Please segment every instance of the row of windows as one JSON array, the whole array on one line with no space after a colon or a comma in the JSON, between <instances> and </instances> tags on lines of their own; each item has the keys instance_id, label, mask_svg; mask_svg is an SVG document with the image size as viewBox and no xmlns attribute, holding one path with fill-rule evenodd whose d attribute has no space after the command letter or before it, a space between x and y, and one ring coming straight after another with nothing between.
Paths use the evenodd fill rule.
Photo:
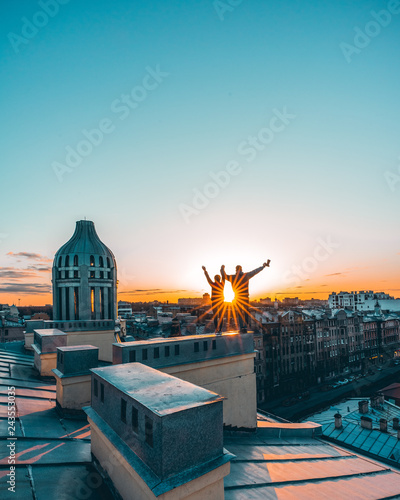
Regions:
<instances>
[{"instance_id":1,"label":"row of windows","mask_svg":"<svg viewBox=\"0 0 400 500\"><path fill-rule=\"evenodd\" d=\"M129 350L129 362L134 362L139 361L137 354L140 350ZM149 360L149 350L151 353L151 349L143 348L141 351L141 361L145 361ZM153 353L153 359L160 359L160 347L154 347L152 351ZM164 347L164 357L169 357L171 354L171 350L169 344ZM174 344L174 355L176 356L180 355L180 344ZM200 342L194 342L194 352L200 352ZM203 341L203 350L207 351L209 347L208 341ZM212 340L211 345L213 350L217 349L216 348L216 340Z\"/></svg>"},{"instance_id":2,"label":"row of windows","mask_svg":"<svg viewBox=\"0 0 400 500\"><path fill-rule=\"evenodd\" d=\"M79 266L79 260L78 255L74 255L73 259L71 259L73 263L72 265L75 266ZM105 267L104 264L104 258L101 256L99 256L98 263L98 267ZM69 267L70 265L70 257L67 255L65 258L64 263L64 267ZM91 267L96 265L95 258L92 254L90 257L90 265ZM106 260L106 266L107 268L111 268L111 262L109 257L107 257ZM63 267L62 258L62 256L60 256L58 262L58 267Z\"/></svg>"},{"instance_id":3,"label":"row of windows","mask_svg":"<svg viewBox=\"0 0 400 500\"><path fill-rule=\"evenodd\" d=\"M63 271L59 270L57 275L58 279L79 279L80 277L80 271L78 270L72 270L68 271L68 270ZM104 271L103 270L99 271L98 272L96 277L96 271L92 270L88 273L88 278L94 278L107 279L112 276L112 272Z\"/></svg>"}]
</instances>

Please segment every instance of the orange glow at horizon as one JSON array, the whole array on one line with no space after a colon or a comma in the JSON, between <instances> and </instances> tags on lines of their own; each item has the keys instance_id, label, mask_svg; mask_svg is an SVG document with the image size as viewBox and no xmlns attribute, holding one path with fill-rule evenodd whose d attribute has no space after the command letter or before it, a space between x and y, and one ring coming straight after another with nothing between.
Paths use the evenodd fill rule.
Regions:
<instances>
[{"instance_id":1,"label":"orange glow at horizon","mask_svg":"<svg viewBox=\"0 0 400 500\"><path fill-rule=\"evenodd\" d=\"M351 268L342 266L343 271L336 273L334 267L318 270L318 273L311 274L308 279L290 283L285 283L283 264L267 268L250 281L250 297L252 301L267 297L280 299L284 297L297 297L304 300L311 298L328 299L329 294L333 292L370 290L388 293L396 298L400 298L399 273L394 271L392 262L381 262L375 266L368 266L365 262L360 262L360 266ZM205 292L210 293L210 288L205 280L200 266L195 266L191 263L180 276L178 272L172 277L166 273L161 276L156 273L154 277L150 274L144 279L137 280L132 276L121 275L121 280L118 289L118 300L132 302L151 302L157 300L161 302L177 302L178 298L185 297L201 297ZM43 306L47 304L52 304L52 293L30 294L0 293L0 304L6 304L20 306ZM230 285L227 281L226 286L225 300L229 301L228 289ZM216 264L209 267L215 272L219 268ZM52 284L47 278L44 283ZM136 292L130 294L131 289ZM246 270L252 267L247 265ZM228 271L234 266L230 265Z\"/></svg>"}]
</instances>

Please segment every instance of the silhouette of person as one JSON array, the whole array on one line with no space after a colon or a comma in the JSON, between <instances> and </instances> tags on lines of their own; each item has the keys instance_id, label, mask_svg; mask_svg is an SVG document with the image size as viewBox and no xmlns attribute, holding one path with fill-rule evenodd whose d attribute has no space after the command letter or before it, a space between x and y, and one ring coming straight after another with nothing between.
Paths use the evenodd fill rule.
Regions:
<instances>
[{"instance_id":1,"label":"silhouette of person","mask_svg":"<svg viewBox=\"0 0 400 500\"><path fill-rule=\"evenodd\" d=\"M231 283L233 291L235 295L234 301L234 311L238 313L240 329L241 333L246 333L249 320L249 280L264 269L265 267L269 267L270 259L266 263L250 272L244 273L240 265L236 265L236 274L232 275L227 275L225 271L225 266L221 265L221 274L223 281L227 280Z\"/></svg>"},{"instance_id":2,"label":"silhouette of person","mask_svg":"<svg viewBox=\"0 0 400 500\"><path fill-rule=\"evenodd\" d=\"M205 276L212 290L211 294L211 298L213 315L214 324L216 333L221 333L222 329L223 317L224 291L225 279L218 275L214 275L214 283L210 278L205 266L202 266Z\"/></svg>"}]
</instances>

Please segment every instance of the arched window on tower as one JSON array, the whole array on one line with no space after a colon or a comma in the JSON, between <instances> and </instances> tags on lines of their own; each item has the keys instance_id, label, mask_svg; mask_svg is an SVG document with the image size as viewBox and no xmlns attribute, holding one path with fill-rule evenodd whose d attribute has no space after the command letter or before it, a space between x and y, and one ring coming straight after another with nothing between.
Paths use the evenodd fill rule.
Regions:
<instances>
[{"instance_id":1,"label":"arched window on tower","mask_svg":"<svg viewBox=\"0 0 400 500\"><path fill-rule=\"evenodd\" d=\"M111 267L110 262L110 260L107 256L107 267L110 268Z\"/></svg>"},{"instance_id":2,"label":"arched window on tower","mask_svg":"<svg viewBox=\"0 0 400 500\"><path fill-rule=\"evenodd\" d=\"M103 258L101 255L99 258L99 265L100 267L104 267L104 263Z\"/></svg>"},{"instance_id":3,"label":"arched window on tower","mask_svg":"<svg viewBox=\"0 0 400 500\"><path fill-rule=\"evenodd\" d=\"M74 257L74 261L73 265L76 266L80 265L78 263L78 255L75 255Z\"/></svg>"},{"instance_id":4,"label":"arched window on tower","mask_svg":"<svg viewBox=\"0 0 400 500\"><path fill-rule=\"evenodd\" d=\"M65 261L65 267L69 267L69 256L66 256Z\"/></svg>"},{"instance_id":5,"label":"arched window on tower","mask_svg":"<svg viewBox=\"0 0 400 500\"><path fill-rule=\"evenodd\" d=\"M93 255L91 255L90 258L90 266L94 266L95 264L95 260Z\"/></svg>"},{"instance_id":6,"label":"arched window on tower","mask_svg":"<svg viewBox=\"0 0 400 500\"><path fill-rule=\"evenodd\" d=\"M61 267L62 265L62 258L60 255L58 262L58 267Z\"/></svg>"}]
</instances>

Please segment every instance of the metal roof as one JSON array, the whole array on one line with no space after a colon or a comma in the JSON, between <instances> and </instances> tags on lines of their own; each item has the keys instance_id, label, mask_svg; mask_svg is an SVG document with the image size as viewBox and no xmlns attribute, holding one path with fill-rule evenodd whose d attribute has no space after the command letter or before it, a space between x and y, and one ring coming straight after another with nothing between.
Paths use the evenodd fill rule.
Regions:
<instances>
[{"instance_id":1,"label":"metal roof","mask_svg":"<svg viewBox=\"0 0 400 500\"><path fill-rule=\"evenodd\" d=\"M113 263L113 267L116 267L115 258L111 250L102 242L97 234L93 221L81 220L76 222L76 227L73 236L56 252L54 260L54 265L56 265L60 256L88 255L109 257Z\"/></svg>"}]
</instances>

